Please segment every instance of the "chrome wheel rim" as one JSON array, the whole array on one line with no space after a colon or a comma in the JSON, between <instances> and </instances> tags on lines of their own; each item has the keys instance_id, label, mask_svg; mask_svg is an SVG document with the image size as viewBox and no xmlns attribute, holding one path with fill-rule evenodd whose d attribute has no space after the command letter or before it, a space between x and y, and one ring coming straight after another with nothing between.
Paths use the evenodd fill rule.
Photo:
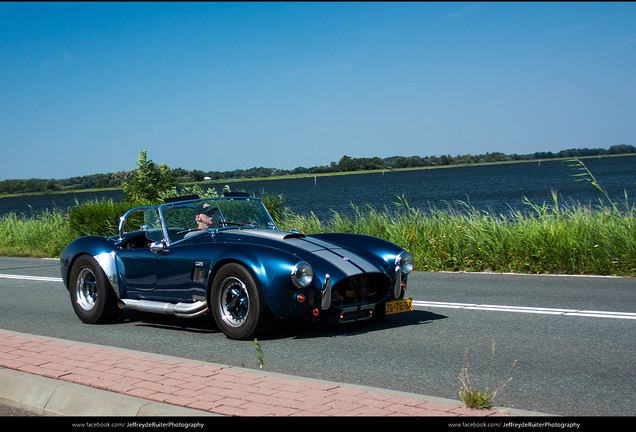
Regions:
<instances>
[{"instance_id":1,"label":"chrome wheel rim","mask_svg":"<svg viewBox=\"0 0 636 432\"><path fill-rule=\"evenodd\" d=\"M246 321L249 311L249 296L247 288L244 282L235 277L229 277L222 283L222 287L220 291L219 306L219 311L221 319L224 323L232 327L239 327Z\"/></svg>"},{"instance_id":2,"label":"chrome wheel rim","mask_svg":"<svg viewBox=\"0 0 636 432\"><path fill-rule=\"evenodd\" d=\"M95 306L97 299L97 283L96 278L92 270L88 268L84 268L79 273L77 277L75 295L76 304L82 309L86 311L91 311Z\"/></svg>"}]
</instances>

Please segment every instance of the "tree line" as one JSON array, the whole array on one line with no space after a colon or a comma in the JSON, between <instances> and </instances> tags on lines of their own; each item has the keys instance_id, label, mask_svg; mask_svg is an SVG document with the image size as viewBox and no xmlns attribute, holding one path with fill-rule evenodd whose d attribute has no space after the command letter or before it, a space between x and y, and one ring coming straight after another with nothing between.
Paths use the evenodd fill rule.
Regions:
<instances>
[{"instance_id":1,"label":"tree line","mask_svg":"<svg viewBox=\"0 0 636 432\"><path fill-rule=\"evenodd\" d=\"M345 155L337 162L332 162L328 165L309 167L300 167L290 170L273 168L257 167L224 171L187 170L182 168L171 169L164 164L160 169L167 170L176 183L199 183L207 181L217 181L311 174L349 172L375 170L476 164L512 161L539 160L596 156L632 154L636 153L636 147L625 144L611 146L607 149L599 148L568 149L557 152L538 152L524 155L512 154L508 155L498 152L475 155L467 155L415 156L396 156L384 158L374 157L353 158ZM8 180L0 181L0 195L24 193L46 193L101 188L121 188L133 180L140 167L132 170L103 174L95 174L64 179L44 179Z\"/></svg>"}]
</instances>

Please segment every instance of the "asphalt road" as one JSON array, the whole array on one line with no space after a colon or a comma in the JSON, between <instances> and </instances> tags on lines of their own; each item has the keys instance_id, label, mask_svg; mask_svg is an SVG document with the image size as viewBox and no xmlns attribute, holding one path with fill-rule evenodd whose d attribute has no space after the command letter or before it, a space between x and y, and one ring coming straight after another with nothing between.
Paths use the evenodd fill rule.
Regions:
<instances>
[{"instance_id":1,"label":"asphalt road","mask_svg":"<svg viewBox=\"0 0 636 432\"><path fill-rule=\"evenodd\" d=\"M41 417L45 414L40 413L34 409L29 407L24 407L18 404L0 399L0 417Z\"/></svg>"},{"instance_id":2,"label":"asphalt road","mask_svg":"<svg viewBox=\"0 0 636 432\"><path fill-rule=\"evenodd\" d=\"M485 387L491 363L493 340L496 347L489 389L494 390L517 359L510 376L512 380L499 394L495 402L511 407L556 415L607 416L636 415L636 405L633 393L636 379L636 280L623 278L546 276L416 272L409 277L409 293L415 304L415 312L390 316L379 322L364 322L341 326L325 326L308 323L280 322L271 336L259 341L264 353L265 370L287 374L456 399L461 386L458 376L467 350L472 380L477 388ZM228 340L206 317L191 320L126 311L120 323L109 325L84 325L74 315L67 292L60 280L58 260L0 258L0 328L20 332L149 352L236 366L257 368L255 343Z\"/></svg>"}]
</instances>

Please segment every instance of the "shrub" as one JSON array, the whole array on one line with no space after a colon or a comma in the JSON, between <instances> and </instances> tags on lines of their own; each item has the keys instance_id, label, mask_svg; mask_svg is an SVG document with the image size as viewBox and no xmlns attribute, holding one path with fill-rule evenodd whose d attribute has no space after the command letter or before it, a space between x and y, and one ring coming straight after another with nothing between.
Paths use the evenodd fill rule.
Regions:
<instances>
[{"instance_id":1,"label":"shrub","mask_svg":"<svg viewBox=\"0 0 636 432\"><path fill-rule=\"evenodd\" d=\"M72 234L76 237L95 235L110 237L118 234L119 219L125 212L131 208L135 207L138 203L124 202L115 202L111 199L106 201L90 201L82 204L78 204L71 209L69 217L69 228Z\"/></svg>"},{"instance_id":2,"label":"shrub","mask_svg":"<svg viewBox=\"0 0 636 432\"><path fill-rule=\"evenodd\" d=\"M285 199L282 193L275 195L271 195L263 190L262 189L260 198L277 225L279 225L282 221L285 210Z\"/></svg>"},{"instance_id":3,"label":"shrub","mask_svg":"<svg viewBox=\"0 0 636 432\"><path fill-rule=\"evenodd\" d=\"M151 160L147 160L147 150L141 150L137 164L139 165L135 171L130 181L122 183L123 192L128 200L134 202L143 201L158 202L160 198L160 194L172 188L177 186L177 182L170 168L165 164L158 165Z\"/></svg>"}]
</instances>

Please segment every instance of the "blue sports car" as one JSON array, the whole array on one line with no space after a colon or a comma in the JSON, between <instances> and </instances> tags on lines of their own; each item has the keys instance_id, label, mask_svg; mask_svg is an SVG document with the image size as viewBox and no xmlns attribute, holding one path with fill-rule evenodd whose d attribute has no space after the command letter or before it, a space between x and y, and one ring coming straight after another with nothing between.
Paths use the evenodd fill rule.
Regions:
<instances>
[{"instance_id":1,"label":"blue sports car","mask_svg":"<svg viewBox=\"0 0 636 432\"><path fill-rule=\"evenodd\" d=\"M123 309L187 317L211 315L221 331L230 339L248 339L261 335L268 330L275 319L312 319L324 322L344 323L413 310L411 299L405 298L407 277L413 268L413 258L409 252L392 243L370 236L340 233L305 235L299 232L279 230L261 200L238 194L210 199L178 198L161 205L133 208L120 217L119 234L113 237L88 236L77 239L68 245L61 255L61 272L76 314L84 323L101 323L116 320Z\"/></svg>"}]
</instances>

